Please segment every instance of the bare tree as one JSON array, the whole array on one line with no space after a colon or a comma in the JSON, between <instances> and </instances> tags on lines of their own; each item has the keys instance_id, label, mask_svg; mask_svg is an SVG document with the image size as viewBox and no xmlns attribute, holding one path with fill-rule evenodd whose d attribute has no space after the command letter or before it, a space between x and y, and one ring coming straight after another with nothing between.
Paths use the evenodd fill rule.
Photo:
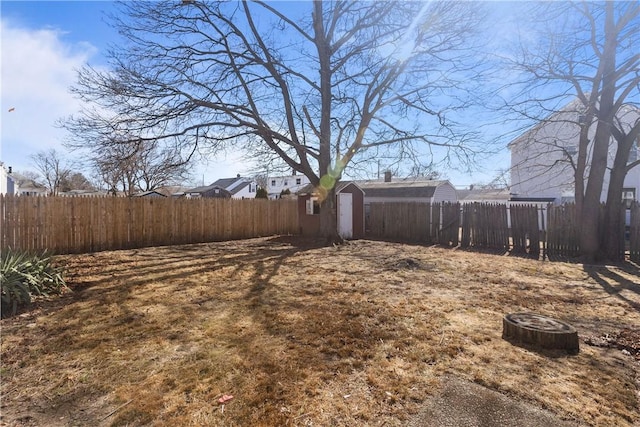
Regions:
<instances>
[{"instance_id":1,"label":"bare tree","mask_svg":"<svg viewBox=\"0 0 640 427\"><path fill-rule=\"evenodd\" d=\"M548 121L557 120L557 106L571 97L578 99L573 104L575 114L559 118L571 128L575 134L572 139L576 141L575 151L568 152L565 141L546 142L549 147L565 154L563 164L574 171L573 182L581 232L581 250L585 258L591 260L601 257L619 259L621 230L620 213L623 183L627 172L638 163L629 161L629 155L640 133L640 115L632 116L629 110L638 110L640 97L640 55L637 48L640 44L640 5L636 2L574 2L570 3L548 3L541 6L545 20L553 27L545 29L538 45L534 45L528 40L515 64L528 81L518 96L522 101L509 103L511 107L527 117L539 119L549 114ZM599 206L607 173L610 173L604 227L599 221ZM608 171L608 158L611 152L616 152L613 167ZM558 164L541 165L550 169L557 168Z\"/></svg>"},{"instance_id":2,"label":"bare tree","mask_svg":"<svg viewBox=\"0 0 640 427\"><path fill-rule=\"evenodd\" d=\"M54 149L51 149L47 151L41 151L31 156L32 161L34 166L40 174L44 183L48 190L50 195L57 195L60 190L60 185L71 173L70 167L62 157L62 155Z\"/></svg>"},{"instance_id":3,"label":"bare tree","mask_svg":"<svg viewBox=\"0 0 640 427\"><path fill-rule=\"evenodd\" d=\"M190 175L186 163L176 156L176 152L157 145L156 141L152 140L147 141L112 137L108 143L96 145L92 147L91 167L102 183L106 184L108 191L114 194L121 192L129 196L139 191L148 191L157 189L164 186L176 184L189 179Z\"/></svg>"},{"instance_id":4,"label":"bare tree","mask_svg":"<svg viewBox=\"0 0 640 427\"><path fill-rule=\"evenodd\" d=\"M60 191L85 190L95 190L94 185L80 172L69 171L71 172L65 178L61 180L60 185Z\"/></svg>"},{"instance_id":5,"label":"bare tree","mask_svg":"<svg viewBox=\"0 0 640 427\"><path fill-rule=\"evenodd\" d=\"M87 67L80 71L74 94L97 106L66 122L69 129L86 139L107 142L110 134L125 132L140 140L164 140L185 159L202 150L240 149L265 165L275 160L306 176L321 194L320 235L338 241L335 213L335 186L347 166L353 167L381 155L413 160L432 155L466 163L473 160L472 132L461 132L455 120L457 112L468 105L468 88L479 84L477 60L467 43L482 15L476 2L375 2L319 1L304 3L161 1L122 3L122 15L114 17L115 25L128 42L111 53L113 72L104 72Z\"/></svg>"}]
</instances>

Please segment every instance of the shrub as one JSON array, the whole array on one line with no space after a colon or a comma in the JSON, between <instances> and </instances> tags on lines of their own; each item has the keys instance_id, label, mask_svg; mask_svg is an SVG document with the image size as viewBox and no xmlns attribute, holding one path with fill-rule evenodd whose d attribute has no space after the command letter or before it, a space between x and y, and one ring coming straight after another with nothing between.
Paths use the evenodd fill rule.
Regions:
<instances>
[{"instance_id":1,"label":"shrub","mask_svg":"<svg viewBox=\"0 0 640 427\"><path fill-rule=\"evenodd\" d=\"M66 287L61 268L53 265L52 257L45 252L39 255L7 249L3 251L0 257L0 293L2 318L15 314L18 308L30 304L32 296L37 295L46 296L52 294L58 294Z\"/></svg>"},{"instance_id":2,"label":"shrub","mask_svg":"<svg viewBox=\"0 0 640 427\"><path fill-rule=\"evenodd\" d=\"M255 198L257 199L259 198L268 199L268 193L266 189L262 188L258 188Z\"/></svg>"}]
</instances>

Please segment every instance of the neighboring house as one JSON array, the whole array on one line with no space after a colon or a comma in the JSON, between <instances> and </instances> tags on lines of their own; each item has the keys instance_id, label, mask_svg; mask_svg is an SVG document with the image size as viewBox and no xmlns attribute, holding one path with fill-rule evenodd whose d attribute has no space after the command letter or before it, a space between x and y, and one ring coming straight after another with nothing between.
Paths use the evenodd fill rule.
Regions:
<instances>
[{"instance_id":1,"label":"neighboring house","mask_svg":"<svg viewBox=\"0 0 640 427\"><path fill-rule=\"evenodd\" d=\"M217 185L212 185L193 188L185 191L184 197L191 198L227 198L227 199L232 197L231 193L227 190Z\"/></svg>"},{"instance_id":2,"label":"neighboring house","mask_svg":"<svg viewBox=\"0 0 640 427\"><path fill-rule=\"evenodd\" d=\"M71 191L62 192L58 193L59 196L68 197L100 197L111 196L111 194L105 191L97 190L69 190Z\"/></svg>"},{"instance_id":3,"label":"neighboring house","mask_svg":"<svg viewBox=\"0 0 640 427\"><path fill-rule=\"evenodd\" d=\"M258 186L255 180L251 178L242 177L238 174L236 178L228 178L220 179L211 184L213 186L217 186L226 190L230 193L232 198L237 199L251 199L255 198Z\"/></svg>"},{"instance_id":4,"label":"neighboring house","mask_svg":"<svg viewBox=\"0 0 640 427\"><path fill-rule=\"evenodd\" d=\"M10 174L12 168L6 169L3 162L0 162L0 194L4 195L5 194L14 194L14 186L13 179Z\"/></svg>"},{"instance_id":5,"label":"neighboring house","mask_svg":"<svg viewBox=\"0 0 640 427\"><path fill-rule=\"evenodd\" d=\"M365 194L365 205L375 202L418 202L427 203L450 202L458 202L457 191L450 182L445 180L429 180L418 178L406 178L397 180L393 180L387 171L384 180L356 181L357 185L362 188Z\"/></svg>"},{"instance_id":6,"label":"neighboring house","mask_svg":"<svg viewBox=\"0 0 640 427\"><path fill-rule=\"evenodd\" d=\"M511 192L513 201L552 202L558 203L573 202L575 193L575 181L573 163L577 160L580 126L583 116L580 102L576 100L532 128L507 145L511 152ZM640 166L635 166L628 173L625 180L622 197L628 200L638 200L640 185ZM626 105L621 108L618 118L628 129L640 119L640 108ZM640 137L630 153L629 163L636 161L639 157ZM608 158L608 167L612 167L617 144L611 141ZM606 201L610 173L606 172L601 201ZM589 134L589 139L593 140L596 126L592 125ZM585 176L588 176L588 164Z\"/></svg>"},{"instance_id":7,"label":"neighboring house","mask_svg":"<svg viewBox=\"0 0 640 427\"><path fill-rule=\"evenodd\" d=\"M288 189L291 194L296 194L303 188L310 183L309 179L304 175L292 175L286 176L267 177L267 190L269 199L278 199L283 191Z\"/></svg>"},{"instance_id":8,"label":"neighboring house","mask_svg":"<svg viewBox=\"0 0 640 427\"><path fill-rule=\"evenodd\" d=\"M227 178L219 179L208 186L203 186L185 190L182 192L172 194L172 197L181 197L180 193L185 193L181 196L188 198L207 197L223 198L246 199L251 199L255 198L257 189L257 184L254 179L238 176L234 178Z\"/></svg>"},{"instance_id":9,"label":"neighboring house","mask_svg":"<svg viewBox=\"0 0 640 427\"><path fill-rule=\"evenodd\" d=\"M6 182L7 184L6 193L24 196L46 196L48 192L47 188L37 183L33 180L27 178L17 173L13 172L12 171L10 166L5 172L7 177ZM4 169L4 167L0 168L0 169Z\"/></svg>"},{"instance_id":10,"label":"neighboring house","mask_svg":"<svg viewBox=\"0 0 640 427\"><path fill-rule=\"evenodd\" d=\"M459 200L461 204L478 202L481 203L490 203L507 204L511 196L509 188L497 188L471 185L469 188L461 189L457 189L458 200Z\"/></svg>"},{"instance_id":11,"label":"neighboring house","mask_svg":"<svg viewBox=\"0 0 640 427\"><path fill-rule=\"evenodd\" d=\"M133 197L158 198L164 198L168 197L166 195L154 190L150 190L152 191L147 191L134 194Z\"/></svg>"}]
</instances>

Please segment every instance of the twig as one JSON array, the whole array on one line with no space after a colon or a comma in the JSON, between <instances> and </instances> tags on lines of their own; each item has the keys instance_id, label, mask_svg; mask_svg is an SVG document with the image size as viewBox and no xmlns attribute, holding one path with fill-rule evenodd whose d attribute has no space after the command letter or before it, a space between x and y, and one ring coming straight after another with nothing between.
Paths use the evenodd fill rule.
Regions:
<instances>
[{"instance_id":1,"label":"twig","mask_svg":"<svg viewBox=\"0 0 640 427\"><path fill-rule=\"evenodd\" d=\"M296 420L303 417L309 416L312 412L307 412L309 413L304 413L300 415L293 418L293 420Z\"/></svg>"},{"instance_id":2,"label":"twig","mask_svg":"<svg viewBox=\"0 0 640 427\"><path fill-rule=\"evenodd\" d=\"M132 402L132 400L129 400L129 401L125 403L118 407L103 418L102 419L103 422L105 420L114 414L118 411Z\"/></svg>"}]
</instances>

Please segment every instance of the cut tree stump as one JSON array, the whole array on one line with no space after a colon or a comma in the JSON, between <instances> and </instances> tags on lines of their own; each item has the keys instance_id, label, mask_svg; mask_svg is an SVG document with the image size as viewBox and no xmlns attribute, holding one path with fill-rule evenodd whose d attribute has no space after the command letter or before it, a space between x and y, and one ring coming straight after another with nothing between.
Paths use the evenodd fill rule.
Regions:
<instances>
[{"instance_id":1,"label":"cut tree stump","mask_svg":"<svg viewBox=\"0 0 640 427\"><path fill-rule=\"evenodd\" d=\"M532 313L513 313L506 315L503 319L503 339L512 340L535 345L547 349L558 349L565 350L570 353L579 353L579 344L578 335L576 329L570 325L562 321L538 314Z\"/></svg>"}]
</instances>

